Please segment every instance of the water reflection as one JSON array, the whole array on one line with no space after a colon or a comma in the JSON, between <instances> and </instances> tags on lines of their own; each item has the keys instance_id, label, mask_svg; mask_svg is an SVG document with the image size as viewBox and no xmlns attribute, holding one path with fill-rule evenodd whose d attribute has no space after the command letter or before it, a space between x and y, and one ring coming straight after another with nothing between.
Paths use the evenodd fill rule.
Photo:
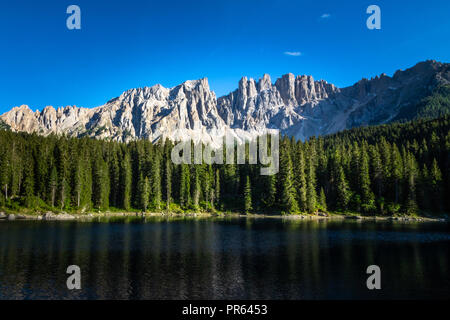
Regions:
<instances>
[{"instance_id":1,"label":"water reflection","mask_svg":"<svg viewBox=\"0 0 450 320\"><path fill-rule=\"evenodd\" d=\"M182 218L172 220L153 218L145 221L134 219L123 219L109 222L31 222L21 221L0 223L0 298L5 299L186 299L372 299L447 298L449 294L449 261L448 250L450 235L447 224L404 224L392 222L322 221L300 221L269 219L207 219L201 220ZM382 290L375 292L366 290L366 267L372 264L380 265L382 272ZM82 273L82 290L68 291L66 287L66 267L72 264L80 266Z\"/></svg>"}]
</instances>

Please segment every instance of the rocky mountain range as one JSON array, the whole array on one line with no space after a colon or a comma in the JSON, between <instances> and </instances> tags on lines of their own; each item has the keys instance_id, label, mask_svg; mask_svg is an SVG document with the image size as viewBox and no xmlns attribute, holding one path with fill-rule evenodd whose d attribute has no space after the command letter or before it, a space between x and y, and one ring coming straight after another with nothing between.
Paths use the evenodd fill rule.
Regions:
<instances>
[{"instance_id":1,"label":"rocky mountain range","mask_svg":"<svg viewBox=\"0 0 450 320\"><path fill-rule=\"evenodd\" d=\"M129 90L101 106L94 108L80 108L73 106L61 107L56 109L50 106L34 113L26 104L13 109L0 116L1 124L13 131L35 132L42 135L48 135L52 133L78 137L86 136L117 141L130 141L134 139L149 139L153 141L166 137L175 140L185 140L191 138L197 141L210 142L217 142L227 131L239 138L254 136L267 129L279 129L284 134L304 140L311 136L324 135L359 126L388 123L401 117L414 118L418 104L438 87L450 85L450 64L428 60L403 71L399 70L391 77L384 74L371 79L363 79L349 87L339 88L323 80L317 81L311 76L287 74L278 79L273 83L269 75L265 75L258 81L244 77L239 82L238 87L234 92L218 98L210 89L207 78L193 81L187 81L173 88L166 88L160 85Z\"/></svg>"}]
</instances>

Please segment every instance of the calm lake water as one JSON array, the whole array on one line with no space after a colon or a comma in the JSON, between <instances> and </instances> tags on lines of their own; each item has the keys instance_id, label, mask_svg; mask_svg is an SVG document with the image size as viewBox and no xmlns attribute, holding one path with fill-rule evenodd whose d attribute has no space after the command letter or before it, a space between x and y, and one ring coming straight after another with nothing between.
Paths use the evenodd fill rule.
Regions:
<instances>
[{"instance_id":1,"label":"calm lake water","mask_svg":"<svg viewBox=\"0 0 450 320\"><path fill-rule=\"evenodd\" d=\"M447 299L450 295L449 256L450 232L448 223L418 223L335 221L290 221L278 219L182 219L171 221L156 218L145 222L118 221L113 223L95 222L40 222L26 221L0 222L0 299L276 299ZM72 264L80 266L82 275L82 290L68 291L66 285L66 268ZM380 265L382 290L373 292L366 289L366 268L373 264Z\"/></svg>"}]
</instances>

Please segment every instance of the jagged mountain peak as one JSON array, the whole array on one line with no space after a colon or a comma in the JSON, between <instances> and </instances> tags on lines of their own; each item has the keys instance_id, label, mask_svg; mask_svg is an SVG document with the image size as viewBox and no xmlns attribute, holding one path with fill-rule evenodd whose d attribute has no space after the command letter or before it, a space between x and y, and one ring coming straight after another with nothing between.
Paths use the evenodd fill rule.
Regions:
<instances>
[{"instance_id":1,"label":"jagged mountain peak","mask_svg":"<svg viewBox=\"0 0 450 320\"><path fill-rule=\"evenodd\" d=\"M196 80L188 80L181 84L184 88L187 88L192 89L201 87L208 91L210 90L208 78L204 77L204 78Z\"/></svg>"},{"instance_id":2,"label":"jagged mountain peak","mask_svg":"<svg viewBox=\"0 0 450 320\"><path fill-rule=\"evenodd\" d=\"M196 80L187 80L180 84L171 88L167 88L160 84L156 84L150 87L147 86L143 87L135 88L124 91L119 97L112 99L113 100L120 98L124 98L132 96L148 96L153 94L157 94L159 92L167 92L180 89L187 90L194 90L199 88L203 88L204 90L209 91L210 90L209 85L208 78L203 78Z\"/></svg>"},{"instance_id":3,"label":"jagged mountain peak","mask_svg":"<svg viewBox=\"0 0 450 320\"><path fill-rule=\"evenodd\" d=\"M25 105L22 105L14 107L13 108L12 110L22 111L26 112L30 111L32 112L31 108L27 105L23 104Z\"/></svg>"},{"instance_id":4,"label":"jagged mountain peak","mask_svg":"<svg viewBox=\"0 0 450 320\"><path fill-rule=\"evenodd\" d=\"M218 98L210 88L207 78L186 81L172 88L166 88L159 84L149 87L136 88L125 91L119 96L98 107L90 109L70 106L56 108L46 107L40 112L34 112L27 106L15 107L0 117L13 131L37 132L44 135L52 133L62 133L72 136L85 136L122 141L128 141L141 138L155 140L165 137L173 139L183 139L194 138L194 140L208 142L230 130L239 135L250 136L266 129L279 129L284 133L304 140L313 135L322 135L357 126L389 122L400 114L404 114L425 97L436 87L443 84L450 84L450 73L449 64L430 60L419 63L409 69L396 71L392 77L383 73L371 79L364 78L350 87L339 88L324 80L316 80L310 75L295 75L289 72L272 82L271 78L267 73L256 81L251 78L241 77L236 90L227 95Z\"/></svg>"}]
</instances>

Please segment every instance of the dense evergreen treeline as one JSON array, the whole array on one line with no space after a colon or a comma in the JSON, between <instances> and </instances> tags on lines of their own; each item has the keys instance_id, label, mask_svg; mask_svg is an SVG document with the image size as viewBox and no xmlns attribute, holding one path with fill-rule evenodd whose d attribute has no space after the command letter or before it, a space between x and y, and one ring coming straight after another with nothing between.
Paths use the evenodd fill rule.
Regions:
<instances>
[{"instance_id":1,"label":"dense evergreen treeline","mask_svg":"<svg viewBox=\"0 0 450 320\"><path fill-rule=\"evenodd\" d=\"M291 213L326 211L356 211L368 214L391 215L397 213L450 212L450 117L446 116L439 119L354 129L330 136L310 139L305 143L284 137L280 142L280 172L273 176L260 176L260 165L173 165L170 155L173 145L170 141L155 144L142 140L126 144L82 138L78 139L54 136L43 137L0 130L0 206L14 210L23 207L39 210L67 210L80 211L117 209L122 210L169 210L175 212L190 210Z\"/></svg>"},{"instance_id":2,"label":"dense evergreen treeline","mask_svg":"<svg viewBox=\"0 0 450 320\"><path fill-rule=\"evenodd\" d=\"M450 84L441 84L434 88L431 93L422 99L416 104L407 105L402 108L399 113L393 120L394 121L404 122L409 120L428 119L433 119L444 116L450 114Z\"/></svg>"}]
</instances>

